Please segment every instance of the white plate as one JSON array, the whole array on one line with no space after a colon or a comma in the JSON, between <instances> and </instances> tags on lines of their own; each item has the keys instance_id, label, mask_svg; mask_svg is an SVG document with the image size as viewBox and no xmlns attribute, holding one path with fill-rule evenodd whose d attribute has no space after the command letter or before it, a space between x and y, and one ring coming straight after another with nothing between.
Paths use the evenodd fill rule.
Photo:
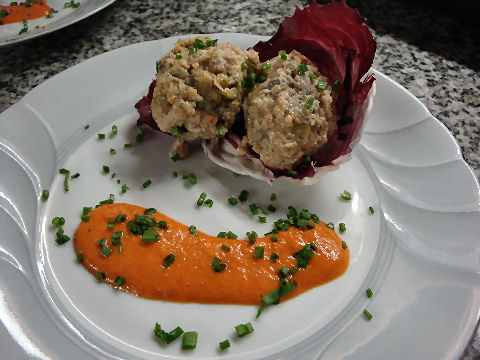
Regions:
<instances>
[{"instance_id":1,"label":"white plate","mask_svg":"<svg viewBox=\"0 0 480 360\"><path fill-rule=\"evenodd\" d=\"M4 25L0 25L0 47L24 41L56 31L79 21L101 10L116 0L77 0L81 5L77 8L63 8L67 0L48 0L47 3L50 7L58 11L51 19L41 18L28 21L28 32L21 34L18 33L23 27L23 23L15 23ZM2 5L11 3L9 1L3 1Z\"/></svg>"},{"instance_id":2,"label":"white plate","mask_svg":"<svg viewBox=\"0 0 480 360\"><path fill-rule=\"evenodd\" d=\"M480 244L480 190L475 176L462 159L458 145L446 129L425 107L403 88L377 71L376 101L359 146L355 150L352 159L311 187L296 187L283 181L271 186L246 177L232 177L232 173L208 161L199 149L189 160L173 163L166 154L172 138L149 131L147 142L124 151L123 143L134 142L136 113L133 107L154 77L155 63L176 41L176 37L124 47L85 61L41 84L0 115L0 342L5 358L153 358L205 358L364 359L458 359L473 334L480 307ZM72 234L77 225L82 207L94 205L114 193L118 202L129 202L151 207L211 234L230 229L240 235L251 229L263 234L270 226L256 223L245 208L228 206L225 199L245 188L250 190L252 200L265 205L271 192L278 193L277 208L284 209L291 204L316 212L324 221L345 222L348 230L342 237L348 242L352 257L348 271L341 278L271 308L255 321L256 307L168 303L137 298L99 283L75 261L71 242L58 247L49 223L53 215L66 217L65 233ZM178 326L199 332L198 347L192 352L180 351L178 343L162 347L151 334L156 320L167 328ZM217 342L233 337L234 325L252 320L255 333L232 343L231 348L220 354ZM212 34L213 38L232 42L246 48L263 38L245 34ZM62 166L82 175L71 182L69 194L64 192L62 178L56 175ZM198 173L199 181L192 189L171 175L173 171ZM106 163L131 190L121 196L119 185L100 171ZM215 201L214 207L197 209L193 204L203 190ZM97 141L97 132L109 133L113 123L120 129L117 137ZM354 196L351 202L338 201L338 194L347 188ZM42 189L50 189L50 198L45 204L38 200ZM366 307L375 317L367 322L361 314ZM365 295L366 288L372 288L375 294L370 300ZM146 179L154 181L147 190L141 186ZM368 214L368 205L375 207L375 215ZM281 216L280 209L267 223ZM109 148L117 149L117 155L109 155Z\"/></svg>"}]
</instances>

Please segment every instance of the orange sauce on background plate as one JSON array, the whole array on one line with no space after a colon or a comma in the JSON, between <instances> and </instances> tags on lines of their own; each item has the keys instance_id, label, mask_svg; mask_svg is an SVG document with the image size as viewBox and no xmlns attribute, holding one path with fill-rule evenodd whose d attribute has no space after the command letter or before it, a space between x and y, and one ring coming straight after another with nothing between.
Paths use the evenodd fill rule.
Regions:
<instances>
[{"instance_id":1,"label":"orange sauce on background plate","mask_svg":"<svg viewBox=\"0 0 480 360\"><path fill-rule=\"evenodd\" d=\"M313 229L304 230L293 227L274 235L279 239L273 243L270 235L257 239L253 245L246 239L226 239L208 235L198 231L198 235L191 234L188 226L182 224L158 212L153 215L146 215L158 221L165 221L169 228L157 230L161 237L155 242L143 242L141 235L132 235L127 227L127 223L134 220L135 214L143 215L145 208L123 203L101 205L89 213L90 220L79 225L74 238L75 251L82 254L82 263L94 276L99 272L104 273L106 283L135 295L147 298L171 301L219 304L233 304L260 305L260 297L279 287L279 269L284 266L290 268L297 265L297 260L292 256L310 242L318 247L306 268L301 268L291 277L299 286L285 298L290 298L317 286L335 279L346 271L349 261L349 250L341 245L342 241L335 232L320 221ZM107 229L108 220L120 214L126 215L126 221L115 224L113 229ZM211 264L215 257L228 266L222 271L216 273ZM98 240L107 239L106 246L112 250L109 256L102 255ZM123 231L120 242L121 252L118 245L112 245L112 233ZM168 254L173 254L177 257L169 267L164 266L163 260ZM260 246L264 247L264 258L254 258L254 248ZM275 263L269 259L274 252L280 255ZM120 286L114 282L118 276L126 281ZM222 245L229 247L229 251L223 250Z\"/></svg>"},{"instance_id":2,"label":"orange sauce on background plate","mask_svg":"<svg viewBox=\"0 0 480 360\"><path fill-rule=\"evenodd\" d=\"M31 3L31 6L27 6L25 2L21 6L19 1L17 5L0 6L0 13L2 13L0 19L4 25L12 23L21 22L24 20L30 20L39 18L47 16L52 10L50 6L48 6L46 1L35 1ZM4 14L9 13L6 15Z\"/></svg>"}]
</instances>

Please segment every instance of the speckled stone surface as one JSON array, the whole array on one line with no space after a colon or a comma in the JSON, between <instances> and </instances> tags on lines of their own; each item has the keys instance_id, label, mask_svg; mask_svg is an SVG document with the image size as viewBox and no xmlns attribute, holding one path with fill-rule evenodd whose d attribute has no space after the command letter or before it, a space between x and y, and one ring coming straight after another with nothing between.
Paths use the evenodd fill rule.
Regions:
<instances>
[{"instance_id":1,"label":"speckled stone surface","mask_svg":"<svg viewBox=\"0 0 480 360\"><path fill-rule=\"evenodd\" d=\"M0 49L0 112L16 102L34 87L54 75L82 61L104 52L135 43L179 34L221 32L237 32L267 35L273 34L284 17L292 15L296 4L303 7L309 1L293 1L271 0L265 2L249 0L239 1L189 1L161 2L150 0L120 0L101 12L63 30L32 41ZM453 134L460 145L467 163L474 169L476 176L480 178L480 51L480 27L466 24L415 3L393 0L382 0L363 2L351 0L351 5L358 7L372 29L378 45L374 67L403 85L422 101L429 109ZM478 335L472 345L466 350L465 359L480 358L480 343Z\"/></svg>"}]
</instances>

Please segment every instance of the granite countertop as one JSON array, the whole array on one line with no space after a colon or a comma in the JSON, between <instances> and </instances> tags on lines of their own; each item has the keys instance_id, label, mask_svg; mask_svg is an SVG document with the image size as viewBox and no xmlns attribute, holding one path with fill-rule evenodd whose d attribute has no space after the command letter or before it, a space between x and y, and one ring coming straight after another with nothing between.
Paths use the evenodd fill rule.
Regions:
<instances>
[{"instance_id":1,"label":"granite countertop","mask_svg":"<svg viewBox=\"0 0 480 360\"><path fill-rule=\"evenodd\" d=\"M100 12L78 23L59 31L34 40L0 49L0 112L15 103L34 87L56 74L82 61L102 53L131 44L180 34L222 32L237 32L267 35L273 34L284 17L292 15L295 5L303 7L309 1L293 1L271 0L267 2L246 1L179 1L167 3L150 0L130 0L117 2ZM461 147L465 160L474 170L476 176L480 178L480 88L478 40L480 36L480 27L463 23L433 10L398 0L378 0L367 5L358 1L348 1L352 5L359 8L363 16L367 17L378 44L374 67L403 85L422 101L428 108L452 133ZM465 359L473 359L480 355L480 343L478 336L466 353Z\"/></svg>"}]
</instances>

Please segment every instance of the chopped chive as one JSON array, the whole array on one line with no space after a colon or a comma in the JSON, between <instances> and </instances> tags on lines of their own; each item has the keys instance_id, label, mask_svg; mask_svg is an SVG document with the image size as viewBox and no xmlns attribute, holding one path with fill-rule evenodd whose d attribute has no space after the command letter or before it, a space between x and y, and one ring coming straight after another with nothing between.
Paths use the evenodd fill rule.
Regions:
<instances>
[{"instance_id":1,"label":"chopped chive","mask_svg":"<svg viewBox=\"0 0 480 360\"><path fill-rule=\"evenodd\" d=\"M370 206L369 208L368 208L370 213L373 214L374 214L374 208Z\"/></svg>"},{"instance_id":2,"label":"chopped chive","mask_svg":"<svg viewBox=\"0 0 480 360\"><path fill-rule=\"evenodd\" d=\"M160 236L157 231L150 229L148 229L144 231L142 235L142 241L145 242L155 242L159 240Z\"/></svg>"},{"instance_id":3,"label":"chopped chive","mask_svg":"<svg viewBox=\"0 0 480 360\"><path fill-rule=\"evenodd\" d=\"M284 50L280 50L278 53L278 54L281 58L283 60L287 60L287 58L286 51Z\"/></svg>"},{"instance_id":4,"label":"chopped chive","mask_svg":"<svg viewBox=\"0 0 480 360\"><path fill-rule=\"evenodd\" d=\"M363 312L364 317L368 320L370 321L373 317L373 315L366 309L364 309Z\"/></svg>"},{"instance_id":5,"label":"chopped chive","mask_svg":"<svg viewBox=\"0 0 480 360\"><path fill-rule=\"evenodd\" d=\"M84 126L85 131L86 130L91 126L89 125L88 124Z\"/></svg>"},{"instance_id":6,"label":"chopped chive","mask_svg":"<svg viewBox=\"0 0 480 360\"><path fill-rule=\"evenodd\" d=\"M195 236L198 236L199 232L198 234L198 231L194 225L191 225L189 228L190 235L191 234Z\"/></svg>"},{"instance_id":7,"label":"chopped chive","mask_svg":"<svg viewBox=\"0 0 480 360\"><path fill-rule=\"evenodd\" d=\"M171 156L171 160L174 162L175 162L179 160L180 160L180 155L178 154L173 154L175 155Z\"/></svg>"},{"instance_id":8,"label":"chopped chive","mask_svg":"<svg viewBox=\"0 0 480 360\"><path fill-rule=\"evenodd\" d=\"M299 286L292 280L288 281L283 278L280 280L280 287L265 295L261 299L261 304L262 304L259 308L257 312L257 319L261 315L262 311L268 306L274 304L278 304L281 298L297 288Z\"/></svg>"},{"instance_id":9,"label":"chopped chive","mask_svg":"<svg viewBox=\"0 0 480 360\"><path fill-rule=\"evenodd\" d=\"M198 337L198 333L194 331L188 331L190 332L185 332L183 335L181 348L183 349L181 350L191 350L196 348L197 341Z\"/></svg>"},{"instance_id":10,"label":"chopped chive","mask_svg":"<svg viewBox=\"0 0 480 360\"><path fill-rule=\"evenodd\" d=\"M110 170L109 166L103 165L102 168L104 174L108 174L110 171Z\"/></svg>"},{"instance_id":11,"label":"chopped chive","mask_svg":"<svg viewBox=\"0 0 480 360\"><path fill-rule=\"evenodd\" d=\"M65 220L64 217L54 217L51 222L53 226L57 227L57 228L64 225L65 224Z\"/></svg>"},{"instance_id":12,"label":"chopped chive","mask_svg":"<svg viewBox=\"0 0 480 360\"><path fill-rule=\"evenodd\" d=\"M107 240L103 238L101 238L97 240L97 245L98 245L102 247L106 245L106 242Z\"/></svg>"},{"instance_id":13,"label":"chopped chive","mask_svg":"<svg viewBox=\"0 0 480 360\"><path fill-rule=\"evenodd\" d=\"M86 215L81 215L81 221L84 222L89 222L90 220L90 216Z\"/></svg>"},{"instance_id":14,"label":"chopped chive","mask_svg":"<svg viewBox=\"0 0 480 360\"><path fill-rule=\"evenodd\" d=\"M72 178L70 179L75 179L79 177L80 177L80 173L76 172L78 173L76 173L70 177Z\"/></svg>"},{"instance_id":15,"label":"chopped chive","mask_svg":"<svg viewBox=\"0 0 480 360\"><path fill-rule=\"evenodd\" d=\"M368 298L371 298L373 296L373 292L369 287L366 291L366 294Z\"/></svg>"},{"instance_id":16,"label":"chopped chive","mask_svg":"<svg viewBox=\"0 0 480 360\"><path fill-rule=\"evenodd\" d=\"M168 268L175 260L176 259L176 255L172 253L169 253L163 260L164 268Z\"/></svg>"},{"instance_id":17,"label":"chopped chive","mask_svg":"<svg viewBox=\"0 0 480 360\"><path fill-rule=\"evenodd\" d=\"M204 192L202 192L199 197L197 201L197 206L202 206L205 201L206 197L206 193Z\"/></svg>"},{"instance_id":18,"label":"chopped chive","mask_svg":"<svg viewBox=\"0 0 480 360\"><path fill-rule=\"evenodd\" d=\"M102 255L106 257L110 256L110 255L112 252L112 250L105 245L104 244L100 251Z\"/></svg>"},{"instance_id":19,"label":"chopped chive","mask_svg":"<svg viewBox=\"0 0 480 360\"><path fill-rule=\"evenodd\" d=\"M287 170L287 174L293 177L297 176L298 173L296 171L292 170Z\"/></svg>"},{"instance_id":20,"label":"chopped chive","mask_svg":"<svg viewBox=\"0 0 480 360\"><path fill-rule=\"evenodd\" d=\"M111 136L114 136L118 134L118 129L116 125L113 125L112 128Z\"/></svg>"},{"instance_id":21,"label":"chopped chive","mask_svg":"<svg viewBox=\"0 0 480 360\"><path fill-rule=\"evenodd\" d=\"M58 228L58 229L56 233L56 237L57 235L55 242L56 240L57 244L61 245L69 241L70 239L70 237L64 234L64 231L62 227Z\"/></svg>"},{"instance_id":22,"label":"chopped chive","mask_svg":"<svg viewBox=\"0 0 480 360\"><path fill-rule=\"evenodd\" d=\"M198 184L197 183L197 175L194 173L190 173L185 175L184 176L183 174L182 179L186 180L192 185Z\"/></svg>"},{"instance_id":23,"label":"chopped chive","mask_svg":"<svg viewBox=\"0 0 480 360\"><path fill-rule=\"evenodd\" d=\"M49 190L44 189L45 190L42 190L41 198L44 202L45 201L49 198Z\"/></svg>"},{"instance_id":24,"label":"chopped chive","mask_svg":"<svg viewBox=\"0 0 480 360\"><path fill-rule=\"evenodd\" d=\"M114 224L116 219L117 218L111 217L109 218L108 219L108 224Z\"/></svg>"},{"instance_id":25,"label":"chopped chive","mask_svg":"<svg viewBox=\"0 0 480 360\"><path fill-rule=\"evenodd\" d=\"M268 63L263 63L262 65L262 69L265 71L269 70L271 67L272 66Z\"/></svg>"},{"instance_id":26,"label":"chopped chive","mask_svg":"<svg viewBox=\"0 0 480 360\"><path fill-rule=\"evenodd\" d=\"M117 179L116 182L119 186L121 182L120 179Z\"/></svg>"},{"instance_id":27,"label":"chopped chive","mask_svg":"<svg viewBox=\"0 0 480 360\"><path fill-rule=\"evenodd\" d=\"M333 229L334 229L335 225L333 224L335 223L329 222L327 225L328 228Z\"/></svg>"},{"instance_id":28,"label":"chopped chive","mask_svg":"<svg viewBox=\"0 0 480 360\"><path fill-rule=\"evenodd\" d=\"M193 47L189 49L189 54L191 55L195 53L196 53L197 49L194 47Z\"/></svg>"},{"instance_id":29,"label":"chopped chive","mask_svg":"<svg viewBox=\"0 0 480 360\"><path fill-rule=\"evenodd\" d=\"M130 143L125 143L124 146L125 150L127 148L131 148L132 146L132 144Z\"/></svg>"},{"instance_id":30,"label":"chopped chive","mask_svg":"<svg viewBox=\"0 0 480 360\"><path fill-rule=\"evenodd\" d=\"M114 224L110 223L109 224L108 223L106 227L107 229L108 230L113 230L114 228Z\"/></svg>"},{"instance_id":31,"label":"chopped chive","mask_svg":"<svg viewBox=\"0 0 480 360\"><path fill-rule=\"evenodd\" d=\"M314 253L317 248L313 243L310 243L305 245L302 249L294 254L293 257L297 259L297 264L299 268L306 268L308 264L308 261L313 257Z\"/></svg>"},{"instance_id":32,"label":"chopped chive","mask_svg":"<svg viewBox=\"0 0 480 360\"><path fill-rule=\"evenodd\" d=\"M271 203L267 208L270 212L274 212L276 211L276 207L274 207Z\"/></svg>"},{"instance_id":33,"label":"chopped chive","mask_svg":"<svg viewBox=\"0 0 480 360\"><path fill-rule=\"evenodd\" d=\"M112 179L116 177L117 174L116 173L112 173L111 176Z\"/></svg>"},{"instance_id":34,"label":"chopped chive","mask_svg":"<svg viewBox=\"0 0 480 360\"><path fill-rule=\"evenodd\" d=\"M319 81L316 85L317 86L315 86L317 90L326 90L328 88L328 84L327 83L323 81Z\"/></svg>"},{"instance_id":35,"label":"chopped chive","mask_svg":"<svg viewBox=\"0 0 480 360\"><path fill-rule=\"evenodd\" d=\"M286 277L290 274L290 270L285 266L283 266L283 267L279 269L279 272L282 277Z\"/></svg>"},{"instance_id":36,"label":"chopped chive","mask_svg":"<svg viewBox=\"0 0 480 360\"><path fill-rule=\"evenodd\" d=\"M178 172L176 171L174 171L173 174L174 177L178 177Z\"/></svg>"},{"instance_id":37,"label":"chopped chive","mask_svg":"<svg viewBox=\"0 0 480 360\"><path fill-rule=\"evenodd\" d=\"M207 105L207 100L203 99L205 100L200 101L198 104L199 107L203 109L205 109Z\"/></svg>"},{"instance_id":38,"label":"chopped chive","mask_svg":"<svg viewBox=\"0 0 480 360\"><path fill-rule=\"evenodd\" d=\"M341 199L348 201L350 201L352 198L351 193L346 190L344 190L344 192L339 195Z\"/></svg>"},{"instance_id":39,"label":"chopped chive","mask_svg":"<svg viewBox=\"0 0 480 360\"><path fill-rule=\"evenodd\" d=\"M230 248L226 245L222 244L221 247L224 251L229 252L230 250Z\"/></svg>"},{"instance_id":40,"label":"chopped chive","mask_svg":"<svg viewBox=\"0 0 480 360\"><path fill-rule=\"evenodd\" d=\"M215 272L220 272L226 269L227 265L224 263L220 263L220 259L216 257L215 257L212 262L211 265L214 269Z\"/></svg>"},{"instance_id":41,"label":"chopped chive","mask_svg":"<svg viewBox=\"0 0 480 360\"><path fill-rule=\"evenodd\" d=\"M274 235L270 237L270 240L273 242L277 242L278 240L278 238Z\"/></svg>"},{"instance_id":42,"label":"chopped chive","mask_svg":"<svg viewBox=\"0 0 480 360\"><path fill-rule=\"evenodd\" d=\"M263 258L264 254L264 247L255 247L254 252L254 257L257 258Z\"/></svg>"},{"instance_id":43,"label":"chopped chive","mask_svg":"<svg viewBox=\"0 0 480 360\"><path fill-rule=\"evenodd\" d=\"M121 277L117 276L115 280L115 284L119 286L121 286L125 283L125 279Z\"/></svg>"},{"instance_id":44,"label":"chopped chive","mask_svg":"<svg viewBox=\"0 0 480 360\"><path fill-rule=\"evenodd\" d=\"M149 208L144 211L144 215L153 215L158 211L154 208Z\"/></svg>"},{"instance_id":45,"label":"chopped chive","mask_svg":"<svg viewBox=\"0 0 480 360\"><path fill-rule=\"evenodd\" d=\"M346 227L344 223L339 223L339 228L340 232L344 232L346 231Z\"/></svg>"},{"instance_id":46,"label":"chopped chive","mask_svg":"<svg viewBox=\"0 0 480 360\"><path fill-rule=\"evenodd\" d=\"M238 204L238 200L236 198L232 197L228 199L229 204L233 206Z\"/></svg>"},{"instance_id":47,"label":"chopped chive","mask_svg":"<svg viewBox=\"0 0 480 360\"><path fill-rule=\"evenodd\" d=\"M236 326L235 327L236 333L238 337L242 337L253 332L254 330L250 322L249 322L245 324L240 324Z\"/></svg>"},{"instance_id":48,"label":"chopped chive","mask_svg":"<svg viewBox=\"0 0 480 360\"><path fill-rule=\"evenodd\" d=\"M121 188L121 192L124 193L126 193L129 188L126 184L122 184Z\"/></svg>"},{"instance_id":49,"label":"chopped chive","mask_svg":"<svg viewBox=\"0 0 480 360\"><path fill-rule=\"evenodd\" d=\"M310 109L314 102L314 98L309 98L306 103L305 106L308 109Z\"/></svg>"},{"instance_id":50,"label":"chopped chive","mask_svg":"<svg viewBox=\"0 0 480 360\"><path fill-rule=\"evenodd\" d=\"M335 80L332 84L332 89L334 90L338 90L340 86L339 80Z\"/></svg>"},{"instance_id":51,"label":"chopped chive","mask_svg":"<svg viewBox=\"0 0 480 360\"><path fill-rule=\"evenodd\" d=\"M291 266L293 267L289 270L292 275L296 273L299 269L295 266Z\"/></svg>"},{"instance_id":52,"label":"chopped chive","mask_svg":"<svg viewBox=\"0 0 480 360\"><path fill-rule=\"evenodd\" d=\"M168 225L167 225L166 221L159 221L157 225L160 229L168 229Z\"/></svg>"},{"instance_id":53,"label":"chopped chive","mask_svg":"<svg viewBox=\"0 0 480 360\"><path fill-rule=\"evenodd\" d=\"M176 55L176 59L182 59L182 55Z\"/></svg>"},{"instance_id":54,"label":"chopped chive","mask_svg":"<svg viewBox=\"0 0 480 360\"><path fill-rule=\"evenodd\" d=\"M266 217L262 216L259 216L258 218L258 222L262 223L266 223Z\"/></svg>"},{"instance_id":55,"label":"chopped chive","mask_svg":"<svg viewBox=\"0 0 480 360\"><path fill-rule=\"evenodd\" d=\"M98 139L101 140L105 139L105 134L101 133L98 134Z\"/></svg>"},{"instance_id":56,"label":"chopped chive","mask_svg":"<svg viewBox=\"0 0 480 360\"><path fill-rule=\"evenodd\" d=\"M138 124L137 127L137 134L135 140L139 143L143 143L145 139L145 133L143 129L141 124Z\"/></svg>"},{"instance_id":57,"label":"chopped chive","mask_svg":"<svg viewBox=\"0 0 480 360\"><path fill-rule=\"evenodd\" d=\"M82 252L80 251L79 251L76 253L76 257L78 262L82 262L84 258L84 256Z\"/></svg>"},{"instance_id":58,"label":"chopped chive","mask_svg":"<svg viewBox=\"0 0 480 360\"><path fill-rule=\"evenodd\" d=\"M120 223L122 223L126 221L126 215L122 214L120 214L115 218L115 222Z\"/></svg>"},{"instance_id":59,"label":"chopped chive","mask_svg":"<svg viewBox=\"0 0 480 360\"><path fill-rule=\"evenodd\" d=\"M276 193L272 193L270 196L270 201L275 201L277 196Z\"/></svg>"},{"instance_id":60,"label":"chopped chive","mask_svg":"<svg viewBox=\"0 0 480 360\"><path fill-rule=\"evenodd\" d=\"M313 80L317 79L317 76L313 74L309 74L309 78Z\"/></svg>"},{"instance_id":61,"label":"chopped chive","mask_svg":"<svg viewBox=\"0 0 480 360\"><path fill-rule=\"evenodd\" d=\"M116 150L112 148L111 147L109 151L111 155L115 155L116 154Z\"/></svg>"},{"instance_id":62,"label":"chopped chive","mask_svg":"<svg viewBox=\"0 0 480 360\"><path fill-rule=\"evenodd\" d=\"M224 350L230 347L230 343L228 339L226 340L225 340L219 343L219 348L222 350Z\"/></svg>"},{"instance_id":63,"label":"chopped chive","mask_svg":"<svg viewBox=\"0 0 480 360\"><path fill-rule=\"evenodd\" d=\"M210 199L206 199L204 203L204 205L206 205L211 208L212 207L214 203L213 200Z\"/></svg>"},{"instance_id":64,"label":"chopped chive","mask_svg":"<svg viewBox=\"0 0 480 360\"><path fill-rule=\"evenodd\" d=\"M257 234L255 231L250 231L252 232L247 232L246 234L249 240L250 244L254 244L258 235Z\"/></svg>"},{"instance_id":65,"label":"chopped chive","mask_svg":"<svg viewBox=\"0 0 480 360\"><path fill-rule=\"evenodd\" d=\"M348 247L345 241L343 241L341 242L341 246L344 250L345 249Z\"/></svg>"},{"instance_id":66,"label":"chopped chive","mask_svg":"<svg viewBox=\"0 0 480 360\"><path fill-rule=\"evenodd\" d=\"M101 281L105 280L105 273L101 272L97 272L96 275L97 280Z\"/></svg>"},{"instance_id":67,"label":"chopped chive","mask_svg":"<svg viewBox=\"0 0 480 360\"><path fill-rule=\"evenodd\" d=\"M249 207L250 211L252 215L257 215L259 213L260 207L255 204L250 204Z\"/></svg>"},{"instance_id":68,"label":"chopped chive","mask_svg":"<svg viewBox=\"0 0 480 360\"><path fill-rule=\"evenodd\" d=\"M145 188L149 187L152 183L152 182L151 180L147 180L143 183L142 187L143 185L143 188Z\"/></svg>"},{"instance_id":69,"label":"chopped chive","mask_svg":"<svg viewBox=\"0 0 480 360\"><path fill-rule=\"evenodd\" d=\"M306 65L304 64L300 64L297 68L297 70L299 74L303 74L308 71L308 69Z\"/></svg>"},{"instance_id":70,"label":"chopped chive","mask_svg":"<svg viewBox=\"0 0 480 360\"><path fill-rule=\"evenodd\" d=\"M279 256L279 254L278 253L274 253L270 256L270 260L273 262L276 262Z\"/></svg>"},{"instance_id":71,"label":"chopped chive","mask_svg":"<svg viewBox=\"0 0 480 360\"><path fill-rule=\"evenodd\" d=\"M181 135L182 133L186 132L186 131L182 125L182 127L178 126L175 126L170 129L170 134L175 137L177 137Z\"/></svg>"}]
</instances>

